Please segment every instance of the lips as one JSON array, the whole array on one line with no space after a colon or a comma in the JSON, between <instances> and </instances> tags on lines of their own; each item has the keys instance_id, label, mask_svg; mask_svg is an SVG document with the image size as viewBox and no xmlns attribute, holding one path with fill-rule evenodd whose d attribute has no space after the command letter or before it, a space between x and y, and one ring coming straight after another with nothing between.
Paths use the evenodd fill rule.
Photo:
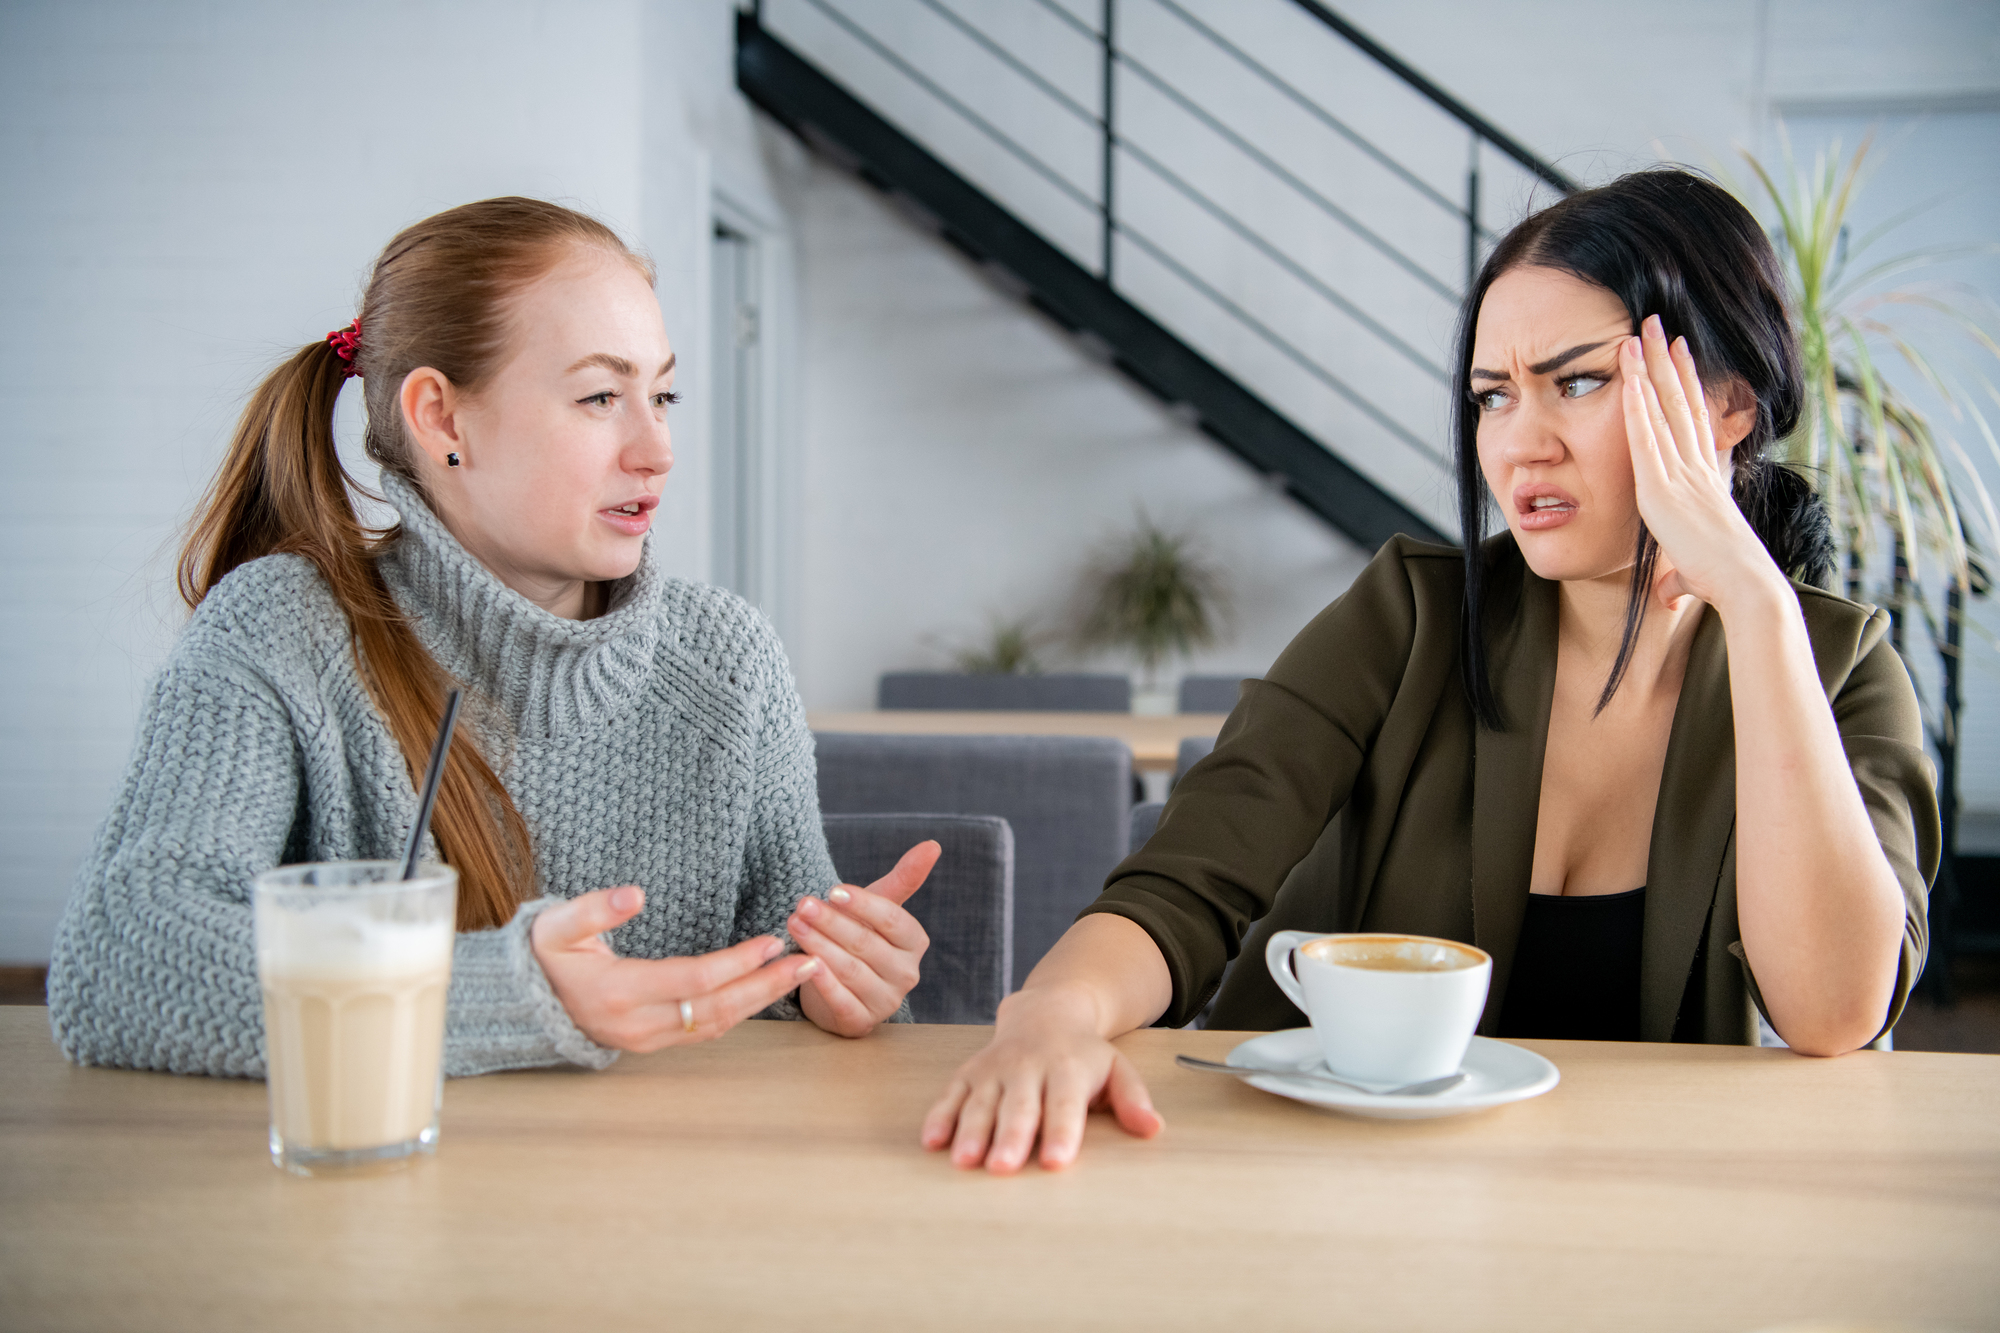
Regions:
<instances>
[{"instance_id":1,"label":"lips","mask_svg":"<svg viewBox=\"0 0 2000 1333\"><path fill-rule=\"evenodd\" d=\"M1524 531L1544 531L1567 524L1578 513L1579 505L1575 497L1558 487L1543 482L1515 489L1513 498L1520 528Z\"/></svg>"},{"instance_id":2,"label":"lips","mask_svg":"<svg viewBox=\"0 0 2000 1333\"><path fill-rule=\"evenodd\" d=\"M649 530L653 511L658 505L659 497L651 495L643 495L597 511L598 516L613 528L628 536L642 536Z\"/></svg>"}]
</instances>

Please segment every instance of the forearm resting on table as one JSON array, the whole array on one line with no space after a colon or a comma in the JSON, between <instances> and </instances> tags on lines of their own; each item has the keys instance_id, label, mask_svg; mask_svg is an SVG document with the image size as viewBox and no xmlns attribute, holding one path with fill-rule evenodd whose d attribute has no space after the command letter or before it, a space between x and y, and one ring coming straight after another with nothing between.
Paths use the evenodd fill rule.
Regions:
<instances>
[{"instance_id":1,"label":"forearm resting on table","mask_svg":"<svg viewBox=\"0 0 2000 1333\"><path fill-rule=\"evenodd\" d=\"M1817 674L1811 644L1793 593L1781 587L1725 615L1737 758L1738 914L1743 946L1774 1026L1793 1048L1809 1054L1837 1054L1864 1045L1878 1035L1893 993L1905 921L1904 896L1874 831Z\"/></svg>"},{"instance_id":2,"label":"forearm resting on table","mask_svg":"<svg viewBox=\"0 0 2000 1333\"><path fill-rule=\"evenodd\" d=\"M999 1024L1006 1027L1012 1014L1059 1005L1094 1023L1096 1034L1108 1040L1156 1021L1172 1001L1172 982L1166 961L1149 933L1128 918L1108 913L1093 913L1076 922L1031 972L1020 991L1006 998L999 1010Z\"/></svg>"}]
</instances>

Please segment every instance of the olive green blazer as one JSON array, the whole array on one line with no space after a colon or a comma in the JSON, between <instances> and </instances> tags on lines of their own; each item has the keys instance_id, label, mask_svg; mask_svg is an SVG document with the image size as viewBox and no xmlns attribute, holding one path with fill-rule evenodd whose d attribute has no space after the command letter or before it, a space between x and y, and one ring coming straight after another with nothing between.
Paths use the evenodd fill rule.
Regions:
<instances>
[{"instance_id":1,"label":"olive green blazer","mask_svg":"<svg viewBox=\"0 0 2000 1333\"><path fill-rule=\"evenodd\" d=\"M1248 681L1212 752L1178 782L1152 838L1115 870L1089 912L1120 913L1145 928L1159 945L1173 978L1173 1001L1160 1023L1183 1026L1203 1010L1240 948L1250 955L1217 996L1210 1027L1274 1030L1304 1021L1263 967L1263 941L1276 930L1413 932L1471 942L1494 957L1492 984L1480 1031L1496 1030L1529 893L1543 761L1556 667L1558 587L1529 571L1509 533L1489 542L1491 674L1507 728L1480 729L1460 683L1462 557L1458 549L1393 538L1347 591L1301 632L1262 680ZM1642 1038L1754 1044L1756 989L1740 944L1736 905L1734 736L1726 648L1719 618L1707 614L1697 630L1666 753L1648 856L1641 980ZM1939 815L1916 696L1902 661L1885 638L1886 614L1805 585L1796 585L1821 678L1875 831L1906 896L1906 928L1897 983L1884 1031L1894 1025L1925 957L1927 890L1939 864Z\"/></svg>"}]
</instances>

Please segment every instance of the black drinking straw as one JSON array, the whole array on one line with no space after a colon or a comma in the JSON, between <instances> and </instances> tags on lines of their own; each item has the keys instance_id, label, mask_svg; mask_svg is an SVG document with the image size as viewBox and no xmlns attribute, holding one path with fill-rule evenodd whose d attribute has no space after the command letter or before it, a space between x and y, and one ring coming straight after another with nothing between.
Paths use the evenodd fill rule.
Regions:
<instances>
[{"instance_id":1,"label":"black drinking straw","mask_svg":"<svg viewBox=\"0 0 2000 1333\"><path fill-rule=\"evenodd\" d=\"M402 880L416 879L419 850L429 826L462 696L461 689L455 688L450 691L440 728L431 753L421 792L417 814L407 842Z\"/></svg>"}]
</instances>

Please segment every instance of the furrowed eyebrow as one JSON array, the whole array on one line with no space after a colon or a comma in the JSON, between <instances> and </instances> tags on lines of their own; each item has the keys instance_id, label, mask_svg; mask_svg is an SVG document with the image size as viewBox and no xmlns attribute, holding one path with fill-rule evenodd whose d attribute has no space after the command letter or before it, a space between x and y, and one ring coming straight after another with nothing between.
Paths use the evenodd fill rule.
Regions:
<instances>
[{"instance_id":1,"label":"furrowed eyebrow","mask_svg":"<svg viewBox=\"0 0 2000 1333\"><path fill-rule=\"evenodd\" d=\"M1607 345L1606 340L1572 347L1544 361L1528 366L1530 373L1537 375L1545 375L1559 369L1578 357ZM1469 370L1469 378L1506 382L1511 378L1507 373L1475 368Z\"/></svg>"},{"instance_id":2,"label":"furrowed eyebrow","mask_svg":"<svg viewBox=\"0 0 2000 1333\"><path fill-rule=\"evenodd\" d=\"M1607 345L1605 340L1570 348L1545 361L1531 365L1529 369L1532 374L1543 375L1553 372L1580 356Z\"/></svg>"}]
</instances>

